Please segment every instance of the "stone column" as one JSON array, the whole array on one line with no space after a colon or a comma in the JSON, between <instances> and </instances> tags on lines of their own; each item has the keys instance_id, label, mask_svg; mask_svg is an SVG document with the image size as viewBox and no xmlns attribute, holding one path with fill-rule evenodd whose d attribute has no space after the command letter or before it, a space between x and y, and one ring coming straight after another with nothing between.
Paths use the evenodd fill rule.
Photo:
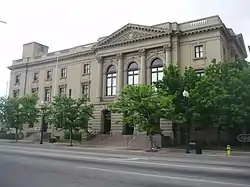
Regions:
<instances>
[{"instance_id":1,"label":"stone column","mask_svg":"<svg viewBox=\"0 0 250 187\"><path fill-rule=\"evenodd\" d=\"M118 53L117 55L116 53L117 65L118 63L117 72L117 96L118 96L123 87L123 63L124 65L123 61L123 57L122 53Z\"/></svg>"},{"instance_id":2,"label":"stone column","mask_svg":"<svg viewBox=\"0 0 250 187\"><path fill-rule=\"evenodd\" d=\"M140 63L140 84L146 84L146 53L145 49L141 49L140 51L139 49Z\"/></svg>"},{"instance_id":3,"label":"stone column","mask_svg":"<svg viewBox=\"0 0 250 187\"><path fill-rule=\"evenodd\" d=\"M98 64L98 71L97 75L98 79L97 85L96 96L96 101L99 102L101 101L103 88L103 58L99 56L95 57L97 58Z\"/></svg>"},{"instance_id":4,"label":"stone column","mask_svg":"<svg viewBox=\"0 0 250 187\"><path fill-rule=\"evenodd\" d=\"M165 64L167 68L172 62L172 60L171 49L172 49L170 44L166 44L168 45L164 45L163 48L165 55Z\"/></svg>"}]
</instances>

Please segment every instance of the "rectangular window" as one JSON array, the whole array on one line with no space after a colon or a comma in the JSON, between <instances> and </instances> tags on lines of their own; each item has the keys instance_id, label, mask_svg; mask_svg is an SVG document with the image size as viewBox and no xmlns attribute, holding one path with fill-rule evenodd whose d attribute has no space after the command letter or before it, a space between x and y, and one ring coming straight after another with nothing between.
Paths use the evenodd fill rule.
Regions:
<instances>
[{"instance_id":1,"label":"rectangular window","mask_svg":"<svg viewBox=\"0 0 250 187\"><path fill-rule=\"evenodd\" d=\"M202 77L200 76L204 76L204 69L198 69L196 70L195 71L197 76Z\"/></svg>"},{"instance_id":2,"label":"rectangular window","mask_svg":"<svg viewBox=\"0 0 250 187\"><path fill-rule=\"evenodd\" d=\"M51 80L52 78L52 70L48 70L46 74L46 78L47 80Z\"/></svg>"},{"instance_id":3,"label":"rectangular window","mask_svg":"<svg viewBox=\"0 0 250 187\"><path fill-rule=\"evenodd\" d=\"M39 73L37 72L36 71L33 75L33 81L35 82L39 80Z\"/></svg>"},{"instance_id":4,"label":"rectangular window","mask_svg":"<svg viewBox=\"0 0 250 187\"><path fill-rule=\"evenodd\" d=\"M203 58L204 56L203 45L197 45L199 46L195 46L195 58Z\"/></svg>"},{"instance_id":5,"label":"rectangular window","mask_svg":"<svg viewBox=\"0 0 250 187\"><path fill-rule=\"evenodd\" d=\"M90 72L90 65L88 64L84 64L83 69L83 74L89 74Z\"/></svg>"},{"instance_id":6,"label":"rectangular window","mask_svg":"<svg viewBox=\"0 0 250 187\"><path fill-rule=\"evenodd\" d=\"M32 91L32 94L36 93L37 95L38 91L38 88L32 88L31 93Z\"/></svg>"},{"instance_id":7,"label":"rectangular window","mask_svg":"<svg viewBox=\"0 0 250 187\"><path fill-rule=\"evenodd\" d=\"M15 78L15 84L20 84L20 75L16 75Z\"/></svg>"},{"instance_id":8,"label":"rectangular window","mask_svg":"<svg viewBox=\"0 0 250 187\"><path fill-rule=\"evenodd\" d=\"M31 92L33 92L31 93L37 96L38 96L38 88L32 88Z\"/></svg>"},{"instance_id":9,"label":"rectangular window","mask_svg":"<svg viewBox=\"0 0 250 187\"><path fill-rule=\"evenodd\" d=\"M132 71L134 70L130 71L128 71L128 85L138 85L139 83L139 71L137 70Z\"/></svg>"},{"instance_id":10,"label":"rectangular window","mask_svg":"<svg viewBox=\"0 0 250 187\"><path fill-rule=\"evenodd\" d=\"M51 89L48 87L46 87L45 90L45 94L44 101L50 102L51 100Z\"/></svg>"},{"instance_id":11,"label":"rectangular window","mask_svg":"<svg viewBox=\"0 0 250 187\"><path fill-rule=\"evenodd\" d=\"M61 78L66 78L67 74L67 72L66 68L62 68L61 71Z\"/></svg>"},{"instance_id":12,"label":"rectangular window","mask_svg":"<svg viewBox=\"0 0 250 187\"><path fill-rule=\"evenodd\" d=\"M90 92L89 85L90 84L85 83L83 83L82 86L82 97L90 98L89 97Z\"/></svg>"},{"instance_id":13,"label":"rectangular window","mask_svg":"<svg viewBox=\"0 0 250 187\"><path fill-rule=\"evenodd\" d=\"M59 86L59 94L66 94L66 86Z\"/></svg>"},{"instance_id":14,"label":"rectangular window","mask_svg":"<svg viewBox=\"0 0 250 187\"><path fill-rule=\"evenodd\" d=\"M17 90L13 90L13 97L18 97L19 95L19 89Z\"/></svg>"},{"instance_id":15,"label":"rectangular window","mask_svg":"<svg viewBox=\"0 0 250 187\"><path fill-rule=\"evenodd\" d=\"M225 62L226 59L226 50L223 46L223 58Z\"/></svg>"},{"instance_id":16,"label":"rectangular window","mask_svg":"<svg viewBox=\"0 0 250 187\"><path fill-rule=\"evenodd\" d=\"M107 80L106 85L106 95L109 96L115 96L116 94L116 73L111 73L107 75L107 79L105 80Z\"/></svg>"}]
</instances>

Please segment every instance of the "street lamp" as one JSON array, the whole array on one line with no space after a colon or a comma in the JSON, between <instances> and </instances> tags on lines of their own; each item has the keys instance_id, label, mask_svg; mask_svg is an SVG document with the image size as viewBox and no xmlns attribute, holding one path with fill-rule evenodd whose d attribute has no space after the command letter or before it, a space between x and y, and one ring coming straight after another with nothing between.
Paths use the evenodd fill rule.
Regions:
<instances>
[{"instance_id":1,"label":"street lamp","mask_svg":"<svg viewBox=\"0 0 250 187\"><path fill-rule=\"evenodd\" d=\"M46 106L47 102L41 101L41 110L42 116L41 121L40 134L41 132L40 137L40 144L43 144L43 140L44 130L45 118L45 114L44 114L46 109L45 108L45 104Z\"/></svg>"},{"instance_id":2,"label":"street lamp","mask_svg":"<svg viewBox=\"0 0 250 187\"><path fill-rule=\"evenodd\" d=\"M185 126L186 128L186 133L185 131L186 135L185 133L186 139L186 148L185 153L188 154L190 153L189 144L189 124L187 120L188 106L188 101L189 95L188 91L184 90L182 94L184 98L184 103L183 103L185 111L185 116L186 122Z\"/></svg>"}]
</instances>

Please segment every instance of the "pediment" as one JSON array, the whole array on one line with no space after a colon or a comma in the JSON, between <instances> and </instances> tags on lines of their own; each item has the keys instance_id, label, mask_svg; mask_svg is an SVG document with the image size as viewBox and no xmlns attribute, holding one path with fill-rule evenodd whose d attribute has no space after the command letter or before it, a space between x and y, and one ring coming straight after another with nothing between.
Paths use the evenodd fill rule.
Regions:
<instances>
[{"instance_id":1,"label":"pediment","mask_svg":"<svg viewBox=\"0 0 250 187\"><path fill-rule=\"evenodd\" d=\"M136 41L145 39L150 38L158 37L159 36L168 34L168 30L160 28L158 28L147 26L143 26L131 24L127 24L127 25L123 27L114 33L107 37L97 43L96 47L99 48L105 47L122 44L124 43L128 43Z\"/></svg>"}]
</instances>

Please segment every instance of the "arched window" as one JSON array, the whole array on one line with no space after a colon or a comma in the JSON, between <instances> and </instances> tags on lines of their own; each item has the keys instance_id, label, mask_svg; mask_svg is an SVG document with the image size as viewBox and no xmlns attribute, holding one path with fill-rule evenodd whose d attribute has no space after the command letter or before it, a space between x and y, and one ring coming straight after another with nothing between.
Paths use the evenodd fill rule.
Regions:
<instances>
[{"instance_id":1,"label":"arched window","mask_svg":"<svg viewBox=\"0 0 250 187\"><path fill-rule=\"evenodd\" d=\"M132 62L129 66L127 72L128 80L127 84L128 82L128 85L137 85L139 82L139 71L138 64L134 62Z\"/></svg>"},{"instance_id":2,"label":"arched window","mask_svg":"<svg viewBox=\"0 0 250 187\"><path fill-rule=\"evenodd\" d=\"M156 58L156 59L152 61L151 66L151 83L156 82L160 80L162 80L163 76L163 62L158 58Z\"/></svg>"},{"instance_id":3,"label":"arched window","mask_svg":"<svg viewBox=\"0 0 250 187\"><path fill-rule=\"evenodd\" d=\"M116 78L117 74L116 71L116 67L113 65L111 65L107 70L106 88L106 94L107 96L111 96L116 95Z\"/></svg>"}]
</instances>

